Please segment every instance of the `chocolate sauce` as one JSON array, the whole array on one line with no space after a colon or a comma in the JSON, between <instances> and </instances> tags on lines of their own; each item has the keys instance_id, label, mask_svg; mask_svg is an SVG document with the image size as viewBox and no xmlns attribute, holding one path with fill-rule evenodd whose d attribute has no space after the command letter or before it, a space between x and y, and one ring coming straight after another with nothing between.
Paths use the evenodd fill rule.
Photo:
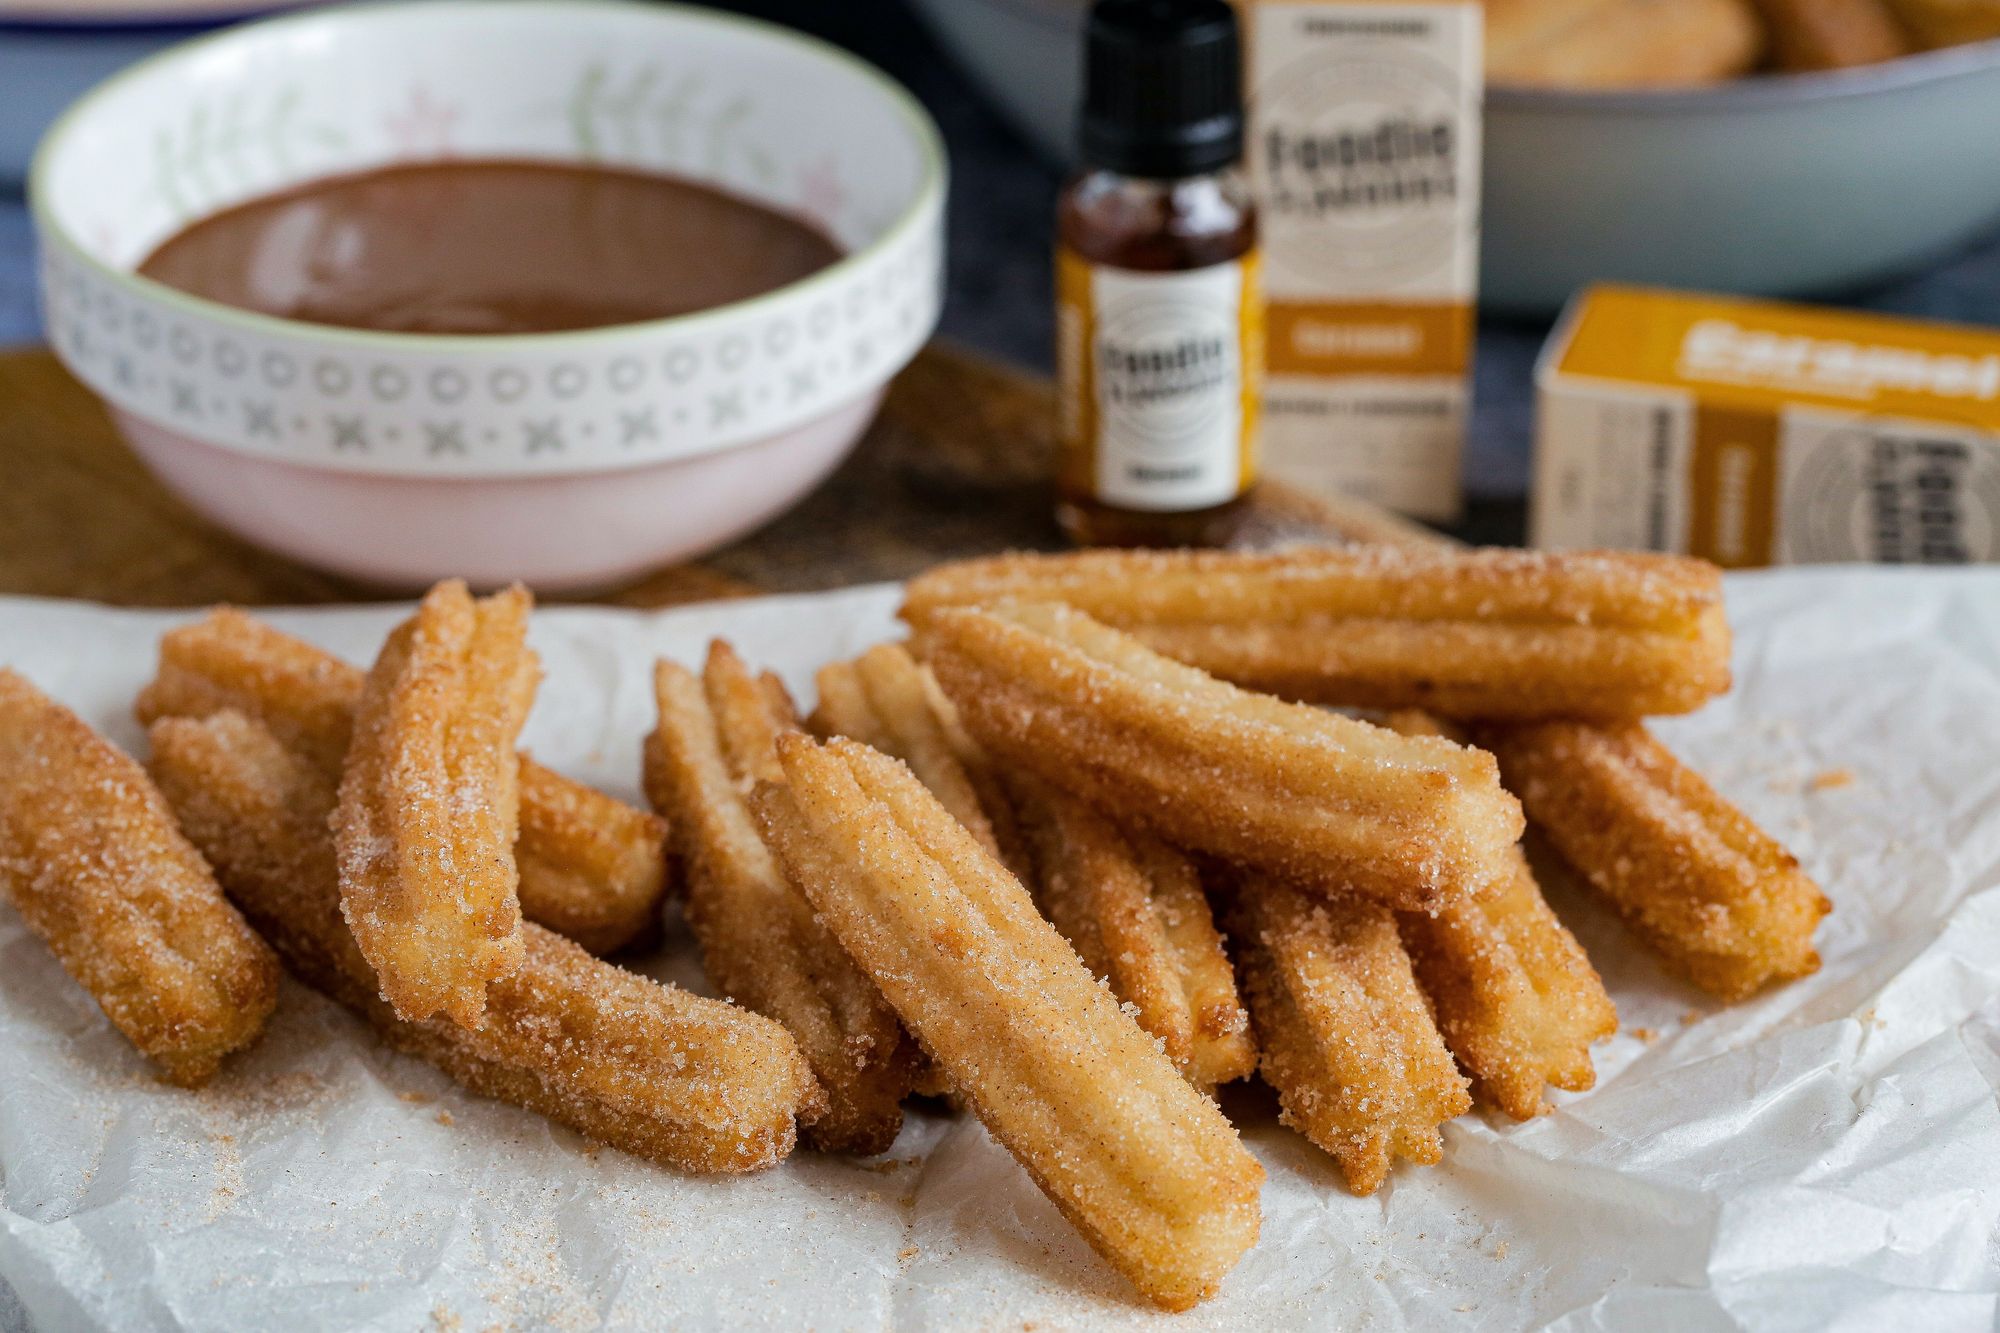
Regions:
<instances>
[{"instance_id":1,"label":"chocolate sauce","mask_svg":"<svg viewBox=\"0 0 2000 1333\"><path fill-rule=\"evenodd\" d=\"M140 273L197 296L288 319L363 329L424 334L520 334L603 327L688 313L760 295L825 268L842 254L833 241L805 220L686 179L596 166L531 161L469 160L403 165L315 180L197 221L162 244L140 265Z\"/></svg>"}]
</instances>

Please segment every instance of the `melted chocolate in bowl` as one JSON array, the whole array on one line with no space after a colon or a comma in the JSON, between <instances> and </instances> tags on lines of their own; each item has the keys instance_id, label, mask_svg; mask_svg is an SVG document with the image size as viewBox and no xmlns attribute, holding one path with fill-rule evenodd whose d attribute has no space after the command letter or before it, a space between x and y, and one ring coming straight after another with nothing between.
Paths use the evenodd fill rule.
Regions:
<instances>
[{"instance_id":1,"label":"melted chocolate in bowl","mask_svg":"<svg viewBox=\"0 0 2000 1333\"><path fill-rule=\"evenodd\" d=\"M842 256L834 241L804 220L686 179L596 166L476 159L405 165L315 180L199 220L167 240L140 265L139 273L194 295L285 319L370 330L427 334L526 334L603 327L685 314L761 295L821 270Z\"/></svg>"}]
</instances>

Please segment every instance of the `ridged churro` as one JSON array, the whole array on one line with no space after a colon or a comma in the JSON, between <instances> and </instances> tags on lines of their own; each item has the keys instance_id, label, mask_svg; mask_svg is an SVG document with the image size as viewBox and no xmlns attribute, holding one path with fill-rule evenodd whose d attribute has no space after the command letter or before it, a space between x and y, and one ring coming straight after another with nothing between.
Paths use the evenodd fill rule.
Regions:
<instances>
[{"instance_id":1,"label":"ridged churro","mask_svg":"<svg viewBox=\"0 0 2000 1333\"><path fill-rule=\"evenodd\" d=\"M1406 913L1399 918L1403 941L1448 1047L1472 1079L1476 1095L1516 1119L1526 1120L1545 1110L1544 1084L1576 1092L1594 1086L1595 1072L1589 1046L1617 1032L1616 1009L1581 946L1549 908L1524 854L1516 847L1512 872L1485 896L1455 900L1433 915ZM1458 736L1427 715L1406 711L1389 717L1386 724L1403 734Z\"/></svg>"},{"instance_id":2,"label":"ridged churro","mask_svg":"<svg viewBox=\"0 0 2000 1333\"><path fill-rule=\"evenodd\" d=\"M1256 1067L1256 1049L1237 990L1233 969L1191 859L1151 835L1122 829L1067 792L1021 777L1018 804L1034 855L1036 902L1094 975L1103 978L1192 1083L1204 1090L1251 1075Z\"/></svg>"},{"instance_id":3,"label":"ridged churro","mask_svg":"<svg viewBox=\"0 0 2000 1333\"><path fill-rule=\"evenodd\" d=\"M364 685L343 770L334 822L343 914L398 1017L417 1022L442 1011L464 1026L475 1026L484 1008L487 983L513 973L524 957L513 847L518 833L518 761L513 750L539 678L538 662L525 643L530 596L518 586L476 602L461 581L449 580L429 590L414 616L391 632Z\"/></svg>"},{"instance_id":4,"label":"ridged churro","mask_svg":"<svg viewBox=\"0 0 2000 1333\"><path fill-rule=\"evenodd\" d=\"M1642 723L1602 727L1553 722L1533 725L1480 727L1474 734L1499 757L1506 779L1551 845L1674 967L1698 986L1727 1001L1745 998L1769 984L1808 975L1820 966L1812 935L1831 905L1793 856L1656 740Z\"/></svg>"},{"instance_id":5,"label":"ridged churro","mask_svg":"<svg viewBox=\"0 0 2000 1333\"><path fill-rule=\"evenodd\" d=\"M544 768L523 756L520 765L520 836L515 848L521 906L524 916L601 954L622 948L654 924L667 887L666 828L657 817ZM136 712L144 724L168 716L201 717L231 707L261 721L336 781L346 753L365 673L303 641L281 632L233 608L220 607L198 622L172 630L161 639L158 675L141 693Z\"/></svg>"},{"instance_id":6,"label":"ridged churro","mask_svg":"<svg viewBox=\"0 0 2000 1333\"><path fill-rule=\"evenodd\" d=\"M1213 1102L1189 1086L1153 1042L1096 983L1068 945L1036 911L1027 892L900 763L848 739L822 743L789 735L778 744L787 782L759 786L753 803L769 838L843 945L875 981L987 1127L1106 1259L1160 1306L1181 1310L1210 1295L1257 1236L1262 1171Z\"/></svg>"},{"instance_id":7,"label":"ridged churro","mask_svg":"<svg viewBox=\"0 0 2000 1333\"><path fill-rule=\"evenodd\" d=\"M1504 873L1523 822L1518 803L1500 787L1492 757L1435 737L1402 737L1376 725L1247 692L1171 660L1067 606L1045 603L937 609L922 616L929 664L974 737L997 757L1191 850L1218 855L1311 884L1338 884L1401 909L1429 910L1455 895L1477 892Z\"/></svg>"},{"instance_id":8,"label":"ridged churro","mask_svg":"<svg viewBox=\"0 0 2000 1333\"><path fill-rule=\"evenodd\" d=\"M1278 1093L1282 1120L1335 1158L1352 1192L1367 1196L1380 1187L1396 1157L1431 1165L1443 1155L1439 1126L1470 1108L1467 1086L1429 1013L1400 939L1395 913L1358 897L1310 895L1268 876L1246 876L1234 886L1229 928L1260 1049L1260 1072Z\"/></svg>"},{"instance_id":9,"label":"ridged churro","mask_svg":"<svg viewBox=\"0 0 2000 1333\"><path fill-rule=\"evenodd\" d=\"M1403 546L1361 546L1253 554L1195 551L1090 551L1058 556L1010 555L940 566L909 584L903 615L922 633L942 608L1010 601L1061 601L1136 637L1157 651L1248 688L1315 702L1378 708L1413 708L1479 718L1622 717L1689 712L1729 686L1729 640L1718 569L1698 559L1639 553L1552 553Z\"/></svg>"},{"instance_id":10,"label":"ridged churro","mask_svg":"<svg viewBox=\"0 0 2000 1333\"><path fill-rule=\"evenodd\" d=\"M953 708L927 670L902 643L878 644L857 659L829 664L816 675L817 705L807 724L823 740L843 735L905 762L940 802L1024 883L1032 881L1032 867L1012 798L982 751L964 730ZM919 1052L912 1090L921 1096L950 1098L950 1082L936 1062Z\"/></svg>"},{"instance_id":11,"label":"ridged churro","mask_svg":"<svg viewBox=\"0 0 2000 1333\"><path fill-rule=\"evenodd\" d=\"M532 924L523 926L524 959L517 973L489 985L484 1016L470 1029L441 1018L406 1024L377 995L376 979L342 919L329 824L336 793L315 761L289 750L258 722L226 709L201 720L169 717L152 725L153 772L186 830L212 861L229 896L275 946L294 975L364 1017L391 1046L429 1062L475 1093L531 1109L599 1141L658 1162L696 1172L742 1172L771 1166L792 1150L798 1124L818 1112L823 1096L788 1033L766 1018L629 973Z\"/></svg>"},{"instance_id":12,"label":"ridged churro","mask_svg":"<svg viewBox=\"0 0 2000 1333\"><path fill-rule=\"evenodd\" d=\"M45 941L67 972L93 996L113 1024L176 1085L192 1087L209 1080L225 1056L254 1042L276 1002L278 961L225 899L205 861L175 826L171 813L139 765L18 674L0 668L0 900L10 901L33 932Z\"/></svg>"},{"instance_id":13,"label":"ridged churro","mask_svg":"<svg viewBox=\"0 0 2000 1333\"><path fill-rule=\"evenodd\" d=\"M782 1023L795 1037L829 1098L828 1112L807 1131L808 1143L823 1150L871 1155L889 1149L901 1127L901 1100L911 1089L916 1050L873 982L852 963L766 846L744 796L758 780L782 780L775 749L777 735L796 727L790 701L774 692L782 687L753 678L728 644L712 643L702 678L663 660L654 673L659 722L645 747L645 786L650 800L667 815L687 872L687 913L711 981L730 999Z\"/></svg>"},{"instance_id":14,"label":"ridged churro","mask_svg":"<svg viewBox=\"0 0 2000 1333\"><path fill-rule=\"evenodd\" d=\"M925 667L912 657L906 645L879 644L857 659L828 665L817 674L818 704L808 723L820 737L846 736L904 761L947 809L1018 877L1028 876L1028 858L1009 795Z\"/></svg>"}]
</instances>

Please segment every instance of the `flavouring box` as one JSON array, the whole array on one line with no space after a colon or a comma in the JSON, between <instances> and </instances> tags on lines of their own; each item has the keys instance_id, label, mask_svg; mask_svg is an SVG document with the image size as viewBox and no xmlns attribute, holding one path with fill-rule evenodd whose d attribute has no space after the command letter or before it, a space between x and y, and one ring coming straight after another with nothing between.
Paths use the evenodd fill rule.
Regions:
<instances>
[{"instance_id":1,"label":"flavouring box","mask_svg":"<svg viewBox=\"0 0 2000 1333\"><path fill-rule=\"evenodd\" d=\"M1249 160L1261 210L1268 326L1263 442L1268 474L1314 490L1349 493L1427 519L1450 521L1461 509L1460 458L1467 413L1477 275L1482 83L1482 7L1457 0L1408 3L1245 0L1250 106Z\"/></svg>"},{"instance_id":2,"label":"flavouring box","mask_svg":"<svg viewBox=\"0 0 2000 1333\"><path fill-rule=\"evenodd\" d=\"M1531 528L1533 545L1562 548L1614 546L1695 554L1730 568L1846 561L1952 564L2000 560L2000 331L1839 311L1603 285L1579 297L1552 337L1539 372L1539 414Z\"/></svg>"}]
</instances>

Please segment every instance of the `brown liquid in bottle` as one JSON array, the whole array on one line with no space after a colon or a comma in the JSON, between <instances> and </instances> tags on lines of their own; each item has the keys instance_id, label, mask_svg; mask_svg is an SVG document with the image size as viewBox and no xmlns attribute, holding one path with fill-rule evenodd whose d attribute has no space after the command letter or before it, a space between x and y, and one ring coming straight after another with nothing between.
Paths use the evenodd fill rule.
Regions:
<instances>
[{"instance_id":1,"label":"brown liquid in bottle","mask_svg":"<svg viewBox=\"0 0 2000 1333\"><path fill-rule=\"evenodd\" d=\"M1092 264L1139 272L1190 271L1243 259L1257 248L1257 221L1247 182L1235 172L1177 182L1136 180L1104 172L1082 173L1066 187L1058 206L1058 241L1067 251ZM1102 502L1067 471L1059 487L1058 520L1071 540L1084 545L1134 547L1227 546L1246 515L1254 486L1221 505L1189 511L1149 511L1124 508Z\"/></svg>"}]
</instances>

